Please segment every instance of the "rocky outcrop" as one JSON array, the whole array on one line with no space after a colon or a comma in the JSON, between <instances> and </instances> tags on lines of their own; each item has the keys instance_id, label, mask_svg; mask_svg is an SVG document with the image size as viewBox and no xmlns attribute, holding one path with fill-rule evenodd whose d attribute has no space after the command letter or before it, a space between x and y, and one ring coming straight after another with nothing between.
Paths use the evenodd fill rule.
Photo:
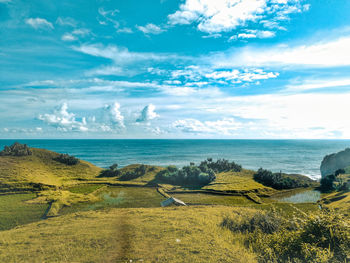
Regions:
<instances>
[{"instance_id":1,"label":"rocky outcrop","mask_svg":"<svg viewBox=\"0 0 350 263\"><path fill-rule=\"evenodd\" d=\"M341 169L343 169L349 166L350 166L350 148L348 148L343 151L325 156L321 164L320 169L322 177L332 174L334 174L336 170Z\"/></svg>"}]
</instances>

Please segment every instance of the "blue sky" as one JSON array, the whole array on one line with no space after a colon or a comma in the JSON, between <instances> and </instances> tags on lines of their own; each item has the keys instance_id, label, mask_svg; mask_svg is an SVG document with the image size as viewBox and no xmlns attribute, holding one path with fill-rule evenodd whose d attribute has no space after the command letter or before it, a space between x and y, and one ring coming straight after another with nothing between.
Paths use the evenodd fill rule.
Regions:
<instances>
[{"instance_id":1,"label":"blue sky","mask_svg":"<svg viewBox=\"0 0 350 263\"><path fill-rule=\"evenodd\" d=\"M110 0L40 1L0 0L0 138L269 138L310 139L327 138L350 138L349 106L350 96L350 2L346 0L331 1L321 0L182 0L114 1Z\"/></svg>"}]
</instances>

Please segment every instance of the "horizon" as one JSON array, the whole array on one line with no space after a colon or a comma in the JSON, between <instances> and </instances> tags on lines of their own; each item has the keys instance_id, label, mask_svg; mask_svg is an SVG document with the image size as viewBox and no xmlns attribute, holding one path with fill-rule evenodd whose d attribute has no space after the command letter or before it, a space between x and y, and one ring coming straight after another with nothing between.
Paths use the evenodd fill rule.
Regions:
<instances>
[{"instance_id":1,"label":"horizon","mask_svg":"<svg viewBox=\"0 0 350 263\"><path fill-rule=\"evenodd\" d=\"M183 0L179 1L157 0L142 2L134 0L128 2L95 0L53 3L49 1L0 0L0 83L0 139L18 140L39 139L135 139L272 140L349 140L348 103L350 99L350 32L349 1L341 0L336 3L313 0L235 0Z\"/></svg>"}]
</instances>

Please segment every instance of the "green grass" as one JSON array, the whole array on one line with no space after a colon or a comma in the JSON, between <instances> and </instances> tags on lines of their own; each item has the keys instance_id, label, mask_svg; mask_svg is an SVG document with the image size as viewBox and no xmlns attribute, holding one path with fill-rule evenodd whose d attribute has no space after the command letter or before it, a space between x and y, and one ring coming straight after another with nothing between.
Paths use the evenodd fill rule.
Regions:
<instances>
[{"instance_id":1,"label":"green grass","mask_svg":"<svg viewBox=\"0 0 350 263\"><path fill-rule=\"evenodd\" d=\"M267 195L271 194L276 191L271 188L265 186L257 182L253 179L254 171L244 169L240 172L234 172L232 171L220 173L216 175L216 180L212 182L208 185L201 189L214 191L235 192L241 193L250 192L255 192L261 194Z\"/></svg>"},{"instance_id":2,"label":"green grass","mask_svg":"<svg viewBox=\"0 0 350 263\"><path fill-rule=\"evenodd\" d=\"M88 194L93 192L99 189L104 186L106 185L102 184L81 184L83 185L72 186L74 187L69 187L68 190L73 193L84 194Z\"/></svg>"},{"instance_id":3,"label":"green grass","mask_svg":"<svg viewBox=\"0 0 350 263\"><path fill-rule=\"evenodd\" d=\"M0 230L10 229L16 226L40 220L43 216L48 207L48 204L29 204L24 201L31 200L37 196L34 194L14 194L12 195L0 195Z\"/></svg>"}]
</instances>

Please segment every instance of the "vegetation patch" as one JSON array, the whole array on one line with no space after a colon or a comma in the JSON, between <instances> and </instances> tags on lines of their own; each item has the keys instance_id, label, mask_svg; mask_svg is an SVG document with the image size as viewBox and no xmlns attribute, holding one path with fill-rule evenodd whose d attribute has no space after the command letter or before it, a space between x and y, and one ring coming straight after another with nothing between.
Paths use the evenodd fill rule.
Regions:
<instances>
[{"instance_id":1,"label":"vegetation patch","mask_svg":"<svg viewBox=\"0 0 350 263\"><path fill-rule=\"evenodd\" d=\"M9 146L5 146L3 151L0 152L0 156L25 156L32 155L32 152L29 147L25 144L21 144L17 142L16 141L13 145Z\"/></svg>"},{"instance_id":2,"label":"vegetation patch","mask_svg":"<svg viewBox=\"0 0 350 263\"><path fill-rule=\"evenodd\" d=\"M246 234L245 241L246 246L252 248L258 255L259 262L322 262L345 262L350 254L350 231L349 220L345 217L339 214L325 212L321 212L303 217L294 217L287 220L274 211L269 212L259 212L254 214L247 218L246 216L237 221L236 217L233 219L229 217L224 218L221 225L236 233L238 232Z\"/></svg>"},{"instance_id":3,"label":"vegetation patch","mask_svg":"<svg viewBox=\"0 0 350 263\"><path fill-rule=\"evenodd\" d=\"M40 220L43 216L48 207L48 203L36 204L30 204L25 201L30 200L36 197L36 194L30 193L28 194L18 194L4 195L0 195L0 230L6 230L20 225L29 223Z\"/></svg>"},{"instance_id":4,"label":"vegetation patch","mask_svg":"<svg viewBox=\"0 0 350 263\"><path fill-rule=\"evenodd\" d=\"M290 189L304 187L308 187L315 186L316 182L309 178L305 176L299 175L290 175L281 173L274 173L268 170L267 170L260 168L254 175L254 179L258 182L263 184L263 185L271 187L279 190L286 189Z\"/></svg>"},{"instance_id":5,"label":"vegetation patch","mask_svg":"<svg viewBox=\"0 0 350 263\"><path fill-rule=\"evenodd\" d=\"M79 163L79 159L73 156L66 154L58 154L60 155L55 158L54 159L54 160L67 165L75 165Z\"/></svg>"}]
</instances>

